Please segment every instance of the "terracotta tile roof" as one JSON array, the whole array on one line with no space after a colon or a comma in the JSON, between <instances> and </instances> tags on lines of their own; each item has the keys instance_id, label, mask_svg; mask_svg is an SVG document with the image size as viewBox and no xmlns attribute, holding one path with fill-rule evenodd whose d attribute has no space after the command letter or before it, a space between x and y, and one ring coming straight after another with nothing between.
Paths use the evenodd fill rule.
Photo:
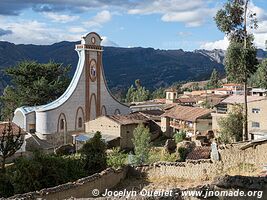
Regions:
<instances>
[{"instance_id":1,"label":"terracotta tile roof","mask_svg":"<svg viewBox=\"0 0 267 200\"><path fill-rule=\"evenodd\" d=\"M180 98L176 99L176 102L179 103L196 103L198 101L197 98L191 97L187 98Z\"/></svg>"},{"instance_id":2,"label":"terracotta tile roof","mask_svg":"<svg viewBox=\"0 0 267 200\"><path fill-rule=\"evenodd\" d=\"M218 88L213 90L217 91L232 91L232 89L230 88Z\"/></svg>"},{"instance_id":3,"label":"terracotta tile roof","mask_svg":"<svg viewBox=\"0 0 267 200\"><path fill-rule=\"evenodd\" d=\"M225 83L227 84L223 84L223 86L243 86L241 84L231 83Z\"/></svg>"},{"instance_id":4,"label":"terracotta tile roof","mask_svg":"<svg viewBox=\"0 0 267 200\"><path fill-rule=\"evenodd\" d=\"M148 118L143 115L139 113L130 113L132 114L124 115L116 115L106 116L109 118L118 123L122 125L132 124L136 124L148 122L149 120Z\"/></svg>"},{"instance_id":5,"label":"terracotta tile roof","mask_svg":"<svg viewBox=\"0 0 267 200\"><path fill-rule=\"evenodd\" d=\"M168 110L161 116L166 117L168 117L182 120L187 121L195 122L198 118L201 118L211 114L212 110L196 107L184 106L180 106L178 105Z\"/></svg>"},{"instance_id":6,"label":"terracotta tile roof","mask_svg":"<svg viewBox=\"0 0 267 200\"><path fill-rule=\"evenodd\" d=\"M164 91L166 92L177 92L177 90L173 88L169 88Z\"/></svg>"},{"instance_id":7,"label":"terracotta tile roof","mask_svg":"<svg viewBox=\"0 0 267 200\"><path fill-rule=\"evenodd\" d=\"M244 95L234 95L230 96L222 101L222 103L230 104L243 103L244 103ZM259 101L262 100L267 99L266 97L262 96L247 96L248 103L249 102Z\"/></svg>"},{"instance_id":8,"label":"terracotta tile roof","mask_svg":"<svg viewBox=\"0 0 267 200\"><path fill-rule=\"evenodd\" d=\"M196 147L187 155L186 159L193 160L205 159L209 159L210 158L211 148L209 147Z\"/></svg>"},{"instance_id":9,"label":"terracotta tile roof","mask_svg":"<svg viewBox=\"0 0 267 200\"><path fill-rule=\"evenodd\" d=\"M0 137L1 137L4 130L8 128L8 122L0 122ZM20 130L19 125L18 127L15 123L11 122L13 131L14 134L18 134L19 132L19 128ZM21 129L21 134L25 135L27 133Z\"/></svg>"}]
</instances>

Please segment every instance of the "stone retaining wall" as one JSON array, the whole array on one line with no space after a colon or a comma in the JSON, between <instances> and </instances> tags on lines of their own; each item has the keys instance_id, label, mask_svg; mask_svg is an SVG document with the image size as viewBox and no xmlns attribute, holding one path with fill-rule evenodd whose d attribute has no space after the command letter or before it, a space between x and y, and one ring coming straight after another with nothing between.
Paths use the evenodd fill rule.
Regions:
<instances>
[{"instance_id":1,"label":"stone retaining wall","mask_svg":"<svg viewBox=\"0 0 267 200\"><path fill-rule=\"evenodd\" d=\"M165 162L158 162L148 166L142 166L130 169L130 173L135 174L140 173L144 174L149 177L172 177L184 179L200 179L204 180L209 179L213 179L214 177L223 175L228 173L233 167L239 169L240 165L242 171L242 166L252 166L258 169L262 169L264 164L267 164L267 143L263 144L243 150L240 149L241 146L245 144L237 144L228 145L220 147L219 151L220 157L220 161L213 161L209 159L193 161L194 160L179 163Z\"/></svg>"},{"instance_id":2,"label":"stone retaining wall","mask_svg":"<svg viewBox=\"0 0 267 200\"><path fill-rule=\"evenodd\" d=\"M43 189L39 191L18 195L8 198L13 199L28 200L42 198L40 199L52 200L56 200L67 199L72 197L77 198L88 198L93 196L91 192L95 189L99 190L100 193L107 189L113 188L115 186L122 180L126 177L128 169L126 166L125 168L116 170L109 168L99 173L94 174L94 175L83 178L76 181L60 185L55 187Z\"/></svg>"}]
</instances>

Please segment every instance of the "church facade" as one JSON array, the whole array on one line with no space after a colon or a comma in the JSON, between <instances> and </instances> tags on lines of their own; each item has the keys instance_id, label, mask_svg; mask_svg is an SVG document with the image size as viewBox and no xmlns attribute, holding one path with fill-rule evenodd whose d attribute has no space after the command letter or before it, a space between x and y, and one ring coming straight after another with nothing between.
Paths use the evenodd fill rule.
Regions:
<instances>
[{"instance_id":1,"label":"church facade","mask_svg":"<svg viewBox=\"0 0 267 200\"><path fill-rule=\"evenodd\" d=\"M14 122L28 132L35 130L38 137L53 143L59 143L63 141L71 139L71 135L81 133L85 131L85 123L98 117L103 115L128 114L130 111L129 107L117 101L112 95L108 89L103 69L102 60L103 48L101 45L101 38L96 32L91 32L82 38L81 44L76 45L75 49L78 53L79 59L76 71L69 86L62 96L47 105L32 107L20 107L15 110L13 121Z\"/></svg>"}]
</instances>

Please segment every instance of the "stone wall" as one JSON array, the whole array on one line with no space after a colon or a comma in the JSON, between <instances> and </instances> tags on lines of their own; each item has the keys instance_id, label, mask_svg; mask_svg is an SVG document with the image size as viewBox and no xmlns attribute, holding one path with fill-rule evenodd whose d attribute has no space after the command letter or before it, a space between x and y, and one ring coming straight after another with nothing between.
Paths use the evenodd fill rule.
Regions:
<instances>
[{"instance_id":1,"label":"stone wall","mask_svg":"<svg viewBox=\"0 0 267 200\"><path fill-rule=\"evenodd\" d=\"M72 197L77 198L88 198L93 196L91 192L95 189L99 190L100 193L107 189L113 188L115 186L122 180L125 178L128 170L127 166L126 168L116 170L109 168L99 173L94 174L94 175L83 178L76 181L60 185L55 187L43 189L39 191L18 195L8 198L11 199L17 199L26 200L35 199L39 198L48 200L63 199L67 199Z\"/></svg>"},{"instance_id":2,"label":"stone wall","mask_svg":"<svg viewBox=\"0 0 267 200\"><path fill-rule=\"evenodd\" d=\"M148 166L144 166L133 168L129 171L132 173L140 173L144 174L149 177L172 177L184 179L200 179L204 180L208 179L212 179L217 176L228 174L230 169L237 168L237 169L241 166L253 166L253 168L262 169L264 164L267 164L267 155L266 157L267 149L267 143L256 146L245 150L241 150L240 147L245 144L241 143L237 144L227 145L219 148L219 152L220 156L220 161L205 160L201 160L181 162L171 163L173 162L159 162Z\"/></svg>"}]
</instances>

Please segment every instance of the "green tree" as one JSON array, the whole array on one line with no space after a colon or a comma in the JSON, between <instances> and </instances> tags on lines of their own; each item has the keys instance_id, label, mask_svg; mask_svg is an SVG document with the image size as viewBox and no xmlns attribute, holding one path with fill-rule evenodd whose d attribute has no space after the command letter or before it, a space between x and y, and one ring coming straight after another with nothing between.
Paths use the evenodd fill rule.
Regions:
<instances>
[{"instance_id":1,"label":"green tree","mask_svg":"<svg viewBox=\"0 0 267 200\"><path fill-rule=\"evenodd\" d=\"M145 101L149 99L149 94L150 96L149 90L146 90L146 88L142 86L140 81L139 79L135 81L135 87L132 85L128 90L126 96L126 102L130 103L132 102L136 102Z\"/></svg>"},{"instance_id":2,"label":"green tree","mask_svg":"<svg viewBox=\"0 0 267 200\"><path fill-rule=\"evenodd\" d=\"M182 142L186 137L186 132L184 130L180 130L182 131L177 132L173 135L173 139L174 138L176 143Z\"/></svg>"},{"instance_id":3,"label":"green tree","mask_svg":"<svg viewBox=\"0 0 267 200\"><path fill-rule=\"evenodd\" d=\"M212 72L209 80L207 84L207 88L210 89L216 88L220 87L220 81L218 73L218 71L214 68Z\"/></svg>"},{"instance_id":4,"label":"green tree","mask_svg":"<svg viewBox=\"0 0 267 200\"><path fill-rule=\"evenodd\" d=\"M250 81L249 81L251 86L254 87L264 88L267 89L267 59L264 59L259 65L259 66L255 74L251 77Z\"/></svg>"},{"instance_id":5,"label":"green tree","mask_svg":"<svg viewBox=\"0 0 267 200\"><path fill-rule=\"evenodd\" d=\"M21 131L20 127L19 130L13 130L13 127L11 122L8 122L5 126L1 133L0 140L0 151L1 165L1 169L2 173L5 173L6 170L5 169L6 159L14 155L21 147L23 143L24 139L24 137L21 132Z\"/></svg>"},{"instance_id":6,"label":"green tree","mask_svg":"<svg viewBox=\"0 0 267 200\"><path fill-rule=\"evenodd\" d=\"M165 89L161 87L155 90L151 93L151 99L160 99L165 98Z\"/></svg>"},{"instance_id":7,"label":"green tree","mask_svg":"<svg viewBox=\"0 0 267 200\"><path fill-rule=\"evenodd\" d=\"M134 129L132 143L133 141L135 155L134 156L134 160L135 164L139 165L147 162L149 157L149 152L151 147L150 142L150 133L149 128L144 126L144 124L140 124Z\"/></svg>"},{"instance_id":8,"label":"green tree","mask_svg":"<svg viewBox=\"0 0 267 200\"><path fill-rule=\"evenodd\" d=\"M230 43L226 53L225 62L226 71L228 80L244 84L244 113L243 136L243 140L246 140L248 137L248 129L247 116L248 112L247 105L247 85L249 77L257 70L256 48L253 43L253 35L247 32L248 25L252 29L257 27L257 21L255 13L248 13L248 6L249 0L228 0L223 9L220 9L215 16L215 20L218 28L228 36Z\"/></svg>"},{"instance_id":9,"label":"green tree","mask_svg":"<svg viewBox=\"0 0 267 200\"><path fill-rule=\"evenodd\" d=\"M34 156L30 159L23 157L16 160L9 173L13 182L16 193L22 193L39 190L43 188L54 187L54 186L72 181L74 181L87 175L86 171L83 169L83 165L82 160L78 157L71 156L65 157L48 154L44 154L40 152L34 152Z\"/></svg>"},{"instance_id":10,"label":"green tree","mask_svg":"<svg viewBox=\"0 0 267 200\"><path fill-rule=\"evenodd\" d=\"M92 138L84 144L82 148L80 149L81 157L84 163L84 168L89 174L93 174L99 172L103 170L107 167L107 161L106 148L106 144L102 139L101 133L100 132L96 132L93 138Z\"/></svg>"},{"instance_id":11,"label":"green tree","mask_svg":"<svg viewBox=\"0 0 267 200\"><path fill-rule=\"evenodd\" d=\"M12 114L15 108L23 105L32 106L38 105L45 104L52 101L60 96L64 92L68 85L70 80L68 76L68 72L70 71L70 66L65 67L62 65L51 61L50 63L44 64L38 63L34 61L22 61L15 66L7 69L6 72L9 77L10 77L14 87L7 87L3 96L0 98L2 106L2 113L4 119L8 119Z\"/></svg>"},{"instance_id":12,"label":"green tree","mask_svg":"<svg viewBox=\"0 0 267 200\"><path fill-rule=\"evenodd\" d=\"M220 131L220 140L225 143L229 143L231 142L238 141L242 140L243 120L244 119L243 115L242 106L238 105L235 105L227 115L227 117L225 117L221 118L218 122Z\"/></svg>"},{"instance_id":13,"label":"green tree","mask_svg":"<svg viewBox=\"0 0 267 200\"><path fill-rule=\"evenodd\" d=\"M107 158L107 165L110 167L112 167L116 169L122 167L126 165L127 159L127 154L126 154L122 152L121 152L119 148L114 148L113 147L112 152L108 153Z\"/></svg>"}]
</instances>

